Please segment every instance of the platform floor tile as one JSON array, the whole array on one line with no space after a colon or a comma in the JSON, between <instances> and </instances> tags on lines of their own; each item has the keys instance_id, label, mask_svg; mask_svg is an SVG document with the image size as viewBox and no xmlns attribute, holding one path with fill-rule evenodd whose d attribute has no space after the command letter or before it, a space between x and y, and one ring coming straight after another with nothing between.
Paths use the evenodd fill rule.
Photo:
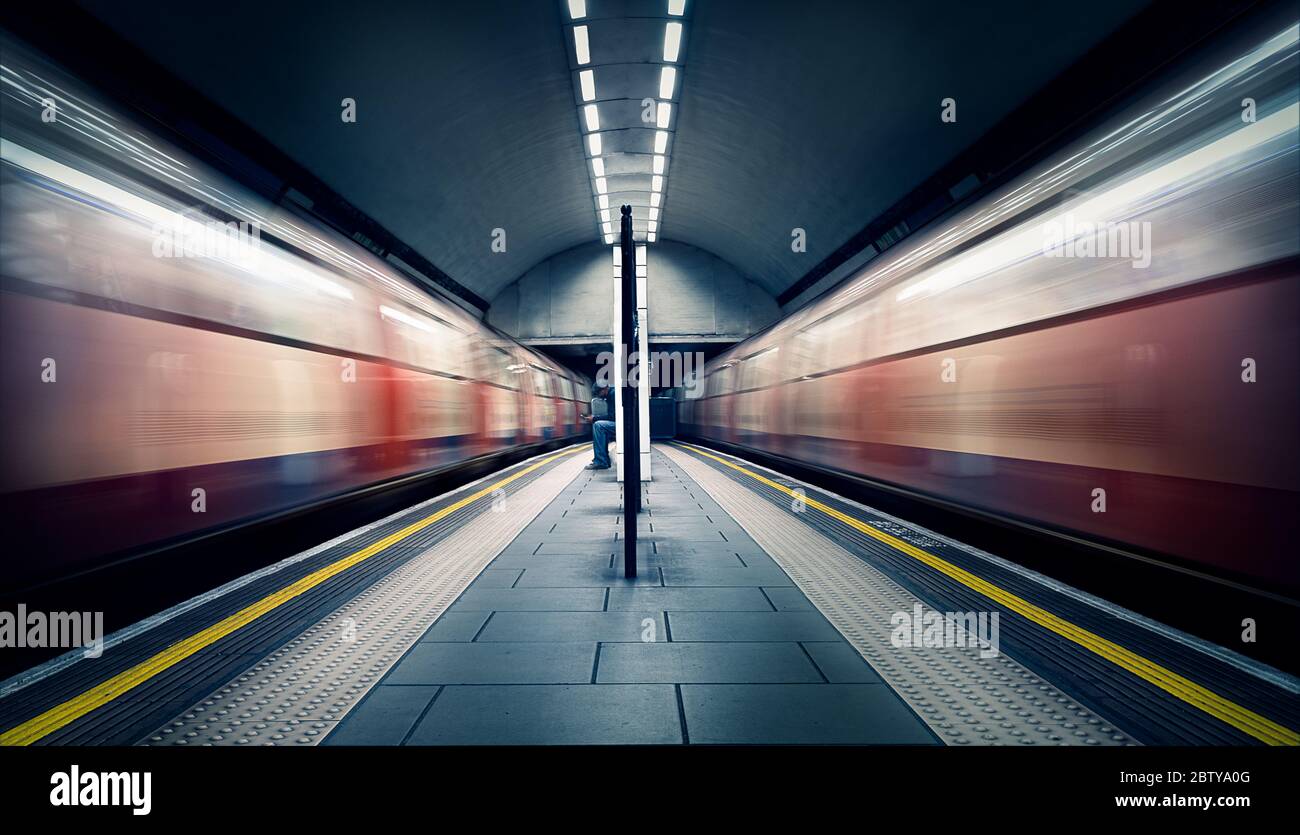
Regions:
<instances>
[{"instance_id":1,"label":"platform floor tile","mask_svg":"<svg viewBox=\"0 0 1300 835\"><path fill-rule=\"evenodd\" d=\"M683 740L675 690L672 685L588 685L568 686L517 686L445 687L409 738L409 745L523 745L680 744Z\"/></svg>"},{"instance_id":2,"label":"platform floor tile","mask_svg":"<svg viewBox=\"0 0 1300 835\"><path fill-rule=\"evenodd\" d=\"M685 642L702 641L760 642L769 641L834 641L840 639L839 632L817 611L768 612L734 611L673 612L670 619L672 640Z\"/></svg>"},{"instance_id":3,"label":"platform floor tile","mask_svg":"<svg viewBox=\"0 0 1300 835\"><path fill-rule=\"evenodd\" d=\"M324 740L323 745L401 745L440 689L436 686L405 686L385 684L374 688L348 718L347 722Z\"/></svg>"},{"instance_id":4,"label":"platform floor tile","mask_svg":"<svg viewBox=\"0 0 1300 835\"><path fill-rule=\"evenodd\" d=\"M606 644L602 646L597 677L597 683L813 683L825 681L818 670L797 643L756 643L752 644L702 643L673 643Z\"/></svg>"},{"instance_id":5,"label":"platform floor tile","mask_svg":"<svg viewBox=\"0 0 1300 835\"><path fill-rule=\"evenodd\" d=\"M646 587L610 589L606 606L609 611L663 610L676 612L697 611L773 611L773 606L759 587Z\"/></svg>"},{"instance_id":6,"label":"platform floor tile","mask_svg":"<svg viewBox=\"0 0 1300 835\"><path fill-rule=\"evenodd\" d=\"M842 641L804 642L802 645L825 678L832 683L882 683L882 679L852 646Z\"/></svg>"},{"instance_id":7,"label":"platform floor tile","mask_svg":"<svg viewBox=\"0 0 1300 835\"><path fill-rule=\"evenodd\" d=\"M660 611L640 611L598 612L535 612L513 611L495 613L476 640L480 642L504 641L527 642L565 642L569 641L642 642L648 640L662 640L666 632L663 616Z\"/></svg>"},{"instance_id":8,"label":"platform floor tile","mask_svg":"<svg viewBox=\"0 0 1300 835\"><path fill-rule=\"evenodd\" d=\"M574 684L589 683L593 674L596 649L596 642L553 642L540 646L510 642L464 643L439 643L427 642L415 646L388 675L384 683L398 685L477 684Z\"/></svg>"},{"instance_id":9,"label":"platform floor tile","mask_svg":"<svg viewBox=\"0 0 1300 835\"><path fill-rule=\"evenodd\" d=\"M535 588L521 589L517 588L507 589L480 588L466 590L448 612L454 612L475 610L480 611L603 611L605 603L605 591L596 588L560 589Z\"/></svg>"},{"instance_id":10,"label":"platform floor tile","mask_svg":"<svg viewBox=\"0 0 1300 835\"><path fill-rule=\"evenodd\" d=\"M935 736L885 684L682 684L681 689L684 713L691 744L937 744Z\"/></svg>"}]
</instances>

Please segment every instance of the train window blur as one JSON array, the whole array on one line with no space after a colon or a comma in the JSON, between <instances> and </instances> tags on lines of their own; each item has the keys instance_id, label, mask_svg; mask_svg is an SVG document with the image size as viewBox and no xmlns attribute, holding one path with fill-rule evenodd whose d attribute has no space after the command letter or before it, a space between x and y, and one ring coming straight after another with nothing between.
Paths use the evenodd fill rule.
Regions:
<instances>
[{"instance_id":1,"label":"train window blur","mask_svg":"<svg viewBox=\"0 0 1300 835\"><path fill-rule=\"evenodd\" d=\"M488 363L488 378L499 385L511 389L519 389L519 382L514 361L509 352L491 345L485 353Z\"/></svg>"},{"instance_id":2,"label":"train window blur","mask_svg":"<svg viewBox=\"0 0 1300 835\"><path fill-rule=\"evenodd\" d=\"M788 343L789 358L784 367L786 373L782 376L786 379L797 379L811 375L820 370L817 365L817 356L818 344L813 334L805 329L798 329L791 337Z\"/></svg>"},{"instance_id":3,"label":"train window blur","mask_svg":"<svg viewBox=\"0 0 1300 835\"><path fill-rule=\"evenodd\" d=\"M387 331L388 356L409 365L430 370L436 370L435 341L432 337L433 323L411 312L385 305L380 307L380 312Z\"/></svg>"},{"instance_id":4,"label":"train window blur","mask_svg":"<svg viewBox=\"0 0 1300 835\"><path fill-rule=\"evenodd\" d=\"M865 304L857 304L844 308L822 323L826 336L827 364L828 368L844 368L855 364L866 357L870 334L866 326L869 306Z\"/></svg>"},{"instance_id":5,"label":"train window blur","mask_svg":"<svg viewBox=\"0 0 1300 835\"><path fill-rule=\"evenodd\" d=\"M803 346L801 353L804 360L804 369L800 376L819 374L831 369L836 363L832 362L831 340L829 334L831 329L825 318L811 324L800 332L800 341Z\"/></svg>"},{"instance_id":6,"label":"train window blur","mask_svg":"<svg viewBox=\"0 0 1300 835\"><path fill-rule=\"evenodd\" d=\"M778 381L777 363L779 359L779 346L774 345L759 352L745 359L741 364L741 377L739 386L740 390L750 390L770 386Z\"/></svg>"},{"instance_id":7,"label":"train window blur","mask_svg":"<svg viewBox=\"0 0 1300 835\"><path fill-rule=\"evenodd\" d=\"M534 393L539 396L550 397L554 395L551 383L551 373L546 369L533 365L531 368L533 375Z\"/></svg>"},{"instance_id":8,"label":"train window blur","mask_svg":"<svg viewBox=\"0 0 1300 835\"><path fill-rule=\"evenodd\" d=\"M735 363L727 363L717 368L708 379L710 397L716 397L723 394L731 394L735 387L731 385L732 372L736 367Z\"/></svg>"},{"instance_id":9,"label":"train window blur","mask_svg":"<svg viewBox=\"0 0 1300 835\"><path fill-rule=\"evenodd\" d=\"M436 319L431 319L432 332L431 337L435 348L434 370L453 376L461 377L468 376L465 361L467 354L465 346L466 336L463 332L451 325Z\"/></svg>"}]
</instances>

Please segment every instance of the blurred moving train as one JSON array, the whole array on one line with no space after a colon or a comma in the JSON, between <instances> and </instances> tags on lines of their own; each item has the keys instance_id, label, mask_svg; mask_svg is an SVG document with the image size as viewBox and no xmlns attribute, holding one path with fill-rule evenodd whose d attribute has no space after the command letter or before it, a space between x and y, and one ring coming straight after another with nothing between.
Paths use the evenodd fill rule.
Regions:
<instances>
[{"instance_id":1,"label":"blurred moving train","mask_svg":"<svg viewBox=\"0 0 1300 835\"><path fill-rule=\"evenodd\" d=\"M341 495L365 486L573 437L587 431L579 419L589 381L501 335L455 305L418 292L397 270L348 240L259 198L147 132L20 44L4 40L0 113L0 392L4 405L0 491L6 555L0 573L0 591L88 569L120 555Z\"/></svg>"},{"instance_id":2,"label":"blurred moving train","mask_svg":"<svg viewBox=\"0 0 1300 835\"><path fill-rule=\"evenodd\" d=\"M1292 25L1207 60L1205 56L1087 136L1003 187L891 249L830 293L709 362L678 409L682 432L744 450L754 450L1008 520L1069 534L1296 596L1300 583L1297 530L1300 513L1300 275L1300 183L1297 27Z\"/></svg>"}]
</instances>

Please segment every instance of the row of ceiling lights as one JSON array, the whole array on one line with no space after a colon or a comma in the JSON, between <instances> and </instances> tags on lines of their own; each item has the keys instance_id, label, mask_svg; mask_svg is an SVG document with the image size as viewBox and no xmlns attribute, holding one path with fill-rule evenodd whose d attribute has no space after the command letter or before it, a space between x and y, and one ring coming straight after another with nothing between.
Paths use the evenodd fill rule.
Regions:
<instances>
[{"instance_id":1,"label":"row of ceiling lights","mask_svg":"<svg viewBox=\"0 0 1300 835\"><path fill-rule=\"evenodd\" d=\"M669 129L672 117L672 99L675 92L678 74L676 64L679 58L683 33L683 22L670 20L665 23L663 46L663 62L659 75L658 98L652 111L655 128L646 240L655 243L660 220L665 178L667 174ZM608 180L606 175L600 111L597 102L595 68L579 69L579 84L582 101L581 122L586 131L585 139L590 158L592 183L596 201L598 223L606 244L612 244L617 239L616 216L610 206ZM572 27L576 61L580 68L591 63L591 53L588 25L577 24ZM587 0L567 0L571 21L585 20L587 14ZM684 13L686 0L666 0L669 17L681 17Z\"/></svg>"}]
</instances>

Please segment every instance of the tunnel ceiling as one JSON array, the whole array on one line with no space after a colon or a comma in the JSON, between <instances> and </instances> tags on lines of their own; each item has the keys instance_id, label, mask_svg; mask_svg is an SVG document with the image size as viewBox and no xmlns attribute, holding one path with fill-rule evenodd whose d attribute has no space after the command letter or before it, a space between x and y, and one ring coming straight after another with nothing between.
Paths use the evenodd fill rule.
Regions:
<instances>
[{"instance_id":1,"label":"tunnel ceiling","mask_svg":"<svg viewBox=\"0 0 1300 835\"><path fill-rule=\"evenodd\" d=\"M150 5L87 0L81 4L182 79L242 120L459 282L488 299L541 259L602 236L569 16L562 0L477 0L471 3L247 3ZM776 296L1142 7L1132 0L1102 0L1086 8L1043 3L974 4L964 0L880 5L849 0L687 0L659 237L689 243L725 258ZM656 96L656 64L667 0L586 0L598 100ZM956 99L957 122L940 123L940 101ZM342 122L340 100L357 101L357 123ZM806 230L806 254L791 249L794 228ZM492 253L492 231L506 232L506 252Z\"/></svg>"}]
</instances>

